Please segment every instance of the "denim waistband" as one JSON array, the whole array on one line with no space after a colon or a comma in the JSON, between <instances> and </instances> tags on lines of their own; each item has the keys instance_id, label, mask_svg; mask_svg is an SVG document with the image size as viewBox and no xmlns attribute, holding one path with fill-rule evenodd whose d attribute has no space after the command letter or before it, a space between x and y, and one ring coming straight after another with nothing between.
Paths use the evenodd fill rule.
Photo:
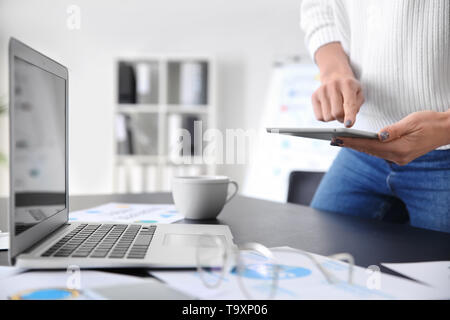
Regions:
<instances>
[{"instance_id":1,"label":"denim waistband","mask_svg":"<svg viewBox=\"0 0 450 320\"><path fill-rule=\"evenodd\" d=\"M388 164L392 169L404 170L415 169L427 169L431 170L435 169L440 170L450 170L450 150L434 150L424 155L417 158L411 162L406 165L402 166L390 163L387 161L364 153L350 149L345 148L341 151L346 151L354 155L368 163L372 165L384 165Z\"/></svg>"}]
</instances>

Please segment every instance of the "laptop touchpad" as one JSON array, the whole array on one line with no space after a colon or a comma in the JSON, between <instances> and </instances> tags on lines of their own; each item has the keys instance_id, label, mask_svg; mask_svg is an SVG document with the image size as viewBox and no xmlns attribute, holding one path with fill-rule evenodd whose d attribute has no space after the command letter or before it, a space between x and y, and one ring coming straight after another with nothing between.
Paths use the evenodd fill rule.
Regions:
<instances>
[{"instance_id":1,"label":"laptop touchpad","mask_svg":"<svg viewBox=\"0 0 450 320\"><path fill-rule=\"evenodd\" d=\"M200 235L196 234L171 234L169 233L164 236L163 245L166 246L189 247L198 247L200 242L202 247L217 247L217 242L211 237L203 237L201 241L199 242ZM224 235L216 235L219 237L225 239Z\"/></svg>"}]
</instances>

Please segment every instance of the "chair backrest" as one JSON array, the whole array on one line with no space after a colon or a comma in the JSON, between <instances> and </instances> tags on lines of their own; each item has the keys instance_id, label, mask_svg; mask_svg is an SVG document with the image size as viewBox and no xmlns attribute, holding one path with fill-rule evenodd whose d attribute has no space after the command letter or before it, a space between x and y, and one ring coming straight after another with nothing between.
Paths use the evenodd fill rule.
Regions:
<instances>
[{"instance_id":1,"label":"chair backrest","mask_svg":"<svg viewBox=\"0 0 450 320\"><path fill-rule=\"evenodd\" d=\"M292 203L300 204L309 206L316 190L319 185L322 178L325 172L298 171L291 171L289 178L289 184L288 191L287 202Z\"/></svg>"}]
</instances>

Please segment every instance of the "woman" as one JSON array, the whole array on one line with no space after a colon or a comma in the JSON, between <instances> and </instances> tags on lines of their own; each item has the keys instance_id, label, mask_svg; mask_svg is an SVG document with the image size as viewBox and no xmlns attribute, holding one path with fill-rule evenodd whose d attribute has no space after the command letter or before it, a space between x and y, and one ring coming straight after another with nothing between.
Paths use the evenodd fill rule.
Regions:
<instances>
[{"instance_id":1,"label":"woman","mask_svg":"<svg viewBox=\"0 0 450 320\"><path fill-rule=\"evenodd\" d=\"M321 86L311 97L316 118L321 121L337 120L347 126L379 133L379 140L344 138L334 139L331 144L343 148L322 181L310 206L318 209L346 214L375 218L384 218L393 212L397 213L403 208L407 211L411 225L450 233L450 1L444 0L419 1L415 0L382 1L340 0L302 0L301 24L306 36L306 43L320 71Z\"/></svg>"}]
</instances>

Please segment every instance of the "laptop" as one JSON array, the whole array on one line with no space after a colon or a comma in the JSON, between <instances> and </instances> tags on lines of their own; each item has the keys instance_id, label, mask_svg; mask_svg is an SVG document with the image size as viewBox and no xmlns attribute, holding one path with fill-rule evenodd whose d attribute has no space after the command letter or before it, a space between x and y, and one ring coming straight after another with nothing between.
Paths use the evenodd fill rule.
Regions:
<instances>
[{"instance_id":1,"label":"laptop","mask_svg":"<svg viewBox=\"0 0 450 320\"><path fill-rule=\"evenodd\" d=\"M123 223L112 222L97 223L69 222L68 161L68 69L62 65L15 39L11 38L9 44L10 110L10 201L9 205L10 239L9 259L12 265L33 269L63 269L73 265L83 268L133 268L137 267L152 268L192 268L196 266L196 251L199 236L203 234L215 235L222 238L227 244L232 245L232 235L228 226L223 225Z\"/></svg>"}]
</instances>

